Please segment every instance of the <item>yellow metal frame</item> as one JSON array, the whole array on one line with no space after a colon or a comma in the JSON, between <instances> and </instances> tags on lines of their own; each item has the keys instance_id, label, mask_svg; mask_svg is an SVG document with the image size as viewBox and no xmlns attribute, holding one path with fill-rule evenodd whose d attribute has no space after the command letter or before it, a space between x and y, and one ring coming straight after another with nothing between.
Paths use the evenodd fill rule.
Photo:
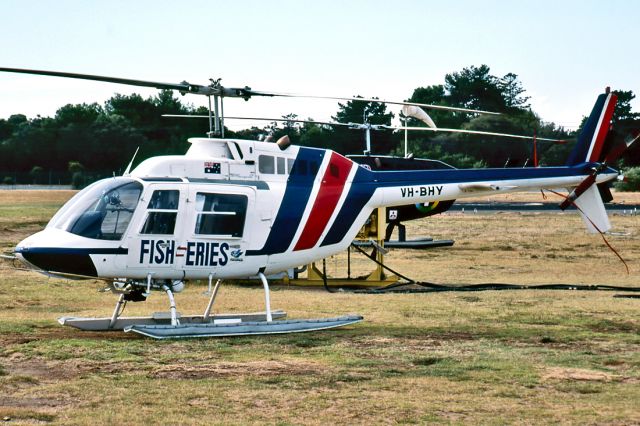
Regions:
<instances>
[{"instance_id":1,"label":"yellow metal frame","mask_svg":"<svg viewBox=\"0 0 640 426\"><path fill-rule=\"evenodd\" d=\"M327 278L327 284L333 287L338 286L350 286L373 287L385 286L397 282L399 278L395 275L386 273L381 264L384 264L384 255L381 250L377 250L376 260L379 262L371 273L364 278ZM386 225L386 208L382 207L374 210L369 219L356 236L356 240L368 242L373 240L380 247L384 247L384 236ZM299 286L320 286L324 285L323 274L315 262L307 265L307 278L302 278L285 280L287 284Z\"/></svg>"}]
</instances>

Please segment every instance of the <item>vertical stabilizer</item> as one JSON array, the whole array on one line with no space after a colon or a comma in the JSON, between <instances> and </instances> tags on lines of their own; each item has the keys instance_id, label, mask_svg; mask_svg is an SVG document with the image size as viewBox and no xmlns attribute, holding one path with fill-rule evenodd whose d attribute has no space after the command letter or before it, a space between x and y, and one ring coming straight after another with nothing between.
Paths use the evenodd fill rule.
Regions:
<instances>
[{"instance_id":1,"label":"vertical stabilizer","mask_svg":"<svg viewBox=\"0 0 640 426\"><path fill-rule=\"evenodd\" d=\"M607 135L609 131L612 117L617 100L617 96L608 89L606 93L599 95L594 106L592 111L587 120L566 165L570 166L588 162L602 162L605 153L603 149Z\"/></svg>"}]
</instances>

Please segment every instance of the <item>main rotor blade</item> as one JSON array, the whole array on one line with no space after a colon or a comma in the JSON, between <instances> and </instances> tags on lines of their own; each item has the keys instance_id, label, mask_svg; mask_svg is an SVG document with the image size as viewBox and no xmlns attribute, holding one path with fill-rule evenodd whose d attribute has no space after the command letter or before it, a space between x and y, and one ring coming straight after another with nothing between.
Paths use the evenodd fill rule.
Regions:
<instances>
[{"instance_id":1,"label":"main rotor blade","mask_svg":"<svg viewBox=\"0 0 640 426\"><path fill-rule=\"evenodd\" d=\"M407 130L424 131L439 132L458 133L475 134L491 136L499 136L533 140L547 142L554 142L558 144L564 144L568 142L567 140L544 138L529 136L509 134L493 132L478 131L459 129L440 128L391 126L385 125L371 125L371 128L375 130L383 129L392 130ZM268 121L306 123L335 126L343 126L347 127L362 126L362 124L354 123L349 123L327 122L308 120L289 119L279 118L249 117L225 117L225 119L245 120ZM191 115L169 114L163 114L162 117L177 118L210 118L206 115Z\"/></svg>"},{"instance_id":2,"label":"main rotor blade","mask_svg":"<svg viewBox=\"0 0 640 426\"><path fill-rule=\"evenodd\" d=\"M209 85L192 84L185 81L178 83L170 83L133 79L86 74L55 71L0 67L0 72L8 72L26 74L52 76L106 82L137 86L176 90L183 94L188 93L209 96L239 97L247 100L253 96L302 98L370 102L376 102L397 105L417 106L431 109L462 112L479 114L500 115L500 113L480 110L410 102L391 101L371 98L347 97L340 97L302 94L256 91L246 86L242 88L227 88L220 85L217 81Z\"/></svg>"},{"instance_id":3,"label":"main rotor blade","mask_svg":"<svg viewBox=\"0 0 640 426\"><path fill-rule=\"evenodd\" d=\"M385 128L396 130L423 131L438 132L457 133L474 134L490 136L498 136L532 140L550 142L554 142L558 144L563 144L569 142L566 140L558 139L554 139L520 135L492 132L458 129L440 128L418 127L401 127L385 126Z\"/></svg>"},{"instance_id":4,"label":"main rotor blade","mask_svg":"<svg viewBox=\"0 0 640 426\"><path fill-rule=\"evenodd\" d=\"M133 79L129 79L105 76L75 73L41 70L37 70L13 68L0 67L0 71L16 73L40 75L60 77L89 80L116 83L121 84L156 88L161 89L170 89L185 92L192 92L191 88L195 86L202 87L197 85L191 85L185 82L177 84L157 82Z\"/></svg>"},{"instance_id":5,"label":"main rotor blade","mask_svg":"<svg viewBox=\"0 0 640 426\"><path fill-rule=\"evenodd\" d=\"M330 122L326 122L310 120L289 119L279 118L250 117L235 117L225 116L224 119L241 120L270 121L285 122L305 123L325 125L346 126L350 126L353 124ZM162 117L177 118L209 118L209 115L199 115L163 114Z\"/></svg>"},{"instance_id":6,"label":"main rotor blade","mask_svg":"<svg viewBox=\"0 0 640 426\"><path fill-rule=\"evenodd\" d=\"M247 100L253 96L276 96L265 92L254 92L249 87L237 88L229 88L221 86L218 81L214 81L209 85L192 84L185 81L178 83L168 83L106 76L43 70L37 70L13 68L0 67L0 71L5 72L40 75L70 78L97 81L161 89L177 90L182 94L192 94L208 96L238 97Z\"/></svg>"},{"instance_id":7,"label":"main rotor blade","mask_svg":"<svg viewBox=\"0 0 640 426\"><path fill-rule=\"evenodd\" d=\"M396 105L418 106L430 109L442 110L460 112L488 115L501 115L501 113L481 110L475 110L471 109L438 105L410 102L392 101L372 98L350 97L327 96L319 95L300 94L290 93L251 91L251 94L255 95L281 97L303 98L318 99L324 99L350 101L375 102Z\"/></svg>"}]
</instances>

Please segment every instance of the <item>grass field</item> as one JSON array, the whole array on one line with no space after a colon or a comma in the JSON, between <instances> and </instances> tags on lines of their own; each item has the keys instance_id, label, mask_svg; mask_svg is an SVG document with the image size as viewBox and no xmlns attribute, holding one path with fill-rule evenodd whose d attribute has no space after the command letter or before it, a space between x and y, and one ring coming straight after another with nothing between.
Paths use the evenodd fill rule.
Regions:
<instances>
[{"instance_id":1,"label":"grass field","mask_svg":"<svg viewBox=\"0 0 640 426\"><path fill-rule=\"evenodd\" d=\"M3 268L0 279L0 419L9 424L264 424L520 423L531 424L640 424L640 299L612 297L625 292L581 291L501 291L370 295L286 287L273 288L272 307L286 310L291 318L319 317L358 312L366 318L361 324L331 331L271 337L157 341L122 333L92 333L61 327L54 320L61 315L103 316L110 315L116 296L96 291L104 286L97 281L69 282ZM540 283L605 284L640 287L640 216L612 216L615 234L607 238L628 262L630 274L597 236L587 235L576 214L447 214L409 224L408 234L456 239L454 247L427 251L392 251L387 259L390 266L415 279L450 284L492 282L531 284ZM23 237L40 229L71 192L0 191L0 251L10 249ZM223 286L216 306L223 311L254 311L262 306L263 294L259 287ZM201 312L207 300L204 285L191 285L176 298L183 313ZM126 315L140 315L167 309L165 297L156 294L145 303L128 305ZM327 260L330 273L343 274L345 255ZM366 272L371 266L356 256L353 273Z\"/></svg>"}]
</instances>

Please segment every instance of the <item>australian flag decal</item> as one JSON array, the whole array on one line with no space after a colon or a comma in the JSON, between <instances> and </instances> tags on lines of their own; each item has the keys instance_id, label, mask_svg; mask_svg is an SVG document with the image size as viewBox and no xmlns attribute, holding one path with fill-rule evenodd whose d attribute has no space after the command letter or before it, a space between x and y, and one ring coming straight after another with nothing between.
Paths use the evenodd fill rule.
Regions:
<instances>
[{"instance_id":1,"label":"australian flag decal","mask_svg":"<svg viewBox=\"0 0 640 426\"><path fill-rule=\"evenodd\" d=\"M204 170L205 174L220 174L221 172L221 165L220 163L212 162L205 162L204 165Z\"/></svg>"}]
</instances>

